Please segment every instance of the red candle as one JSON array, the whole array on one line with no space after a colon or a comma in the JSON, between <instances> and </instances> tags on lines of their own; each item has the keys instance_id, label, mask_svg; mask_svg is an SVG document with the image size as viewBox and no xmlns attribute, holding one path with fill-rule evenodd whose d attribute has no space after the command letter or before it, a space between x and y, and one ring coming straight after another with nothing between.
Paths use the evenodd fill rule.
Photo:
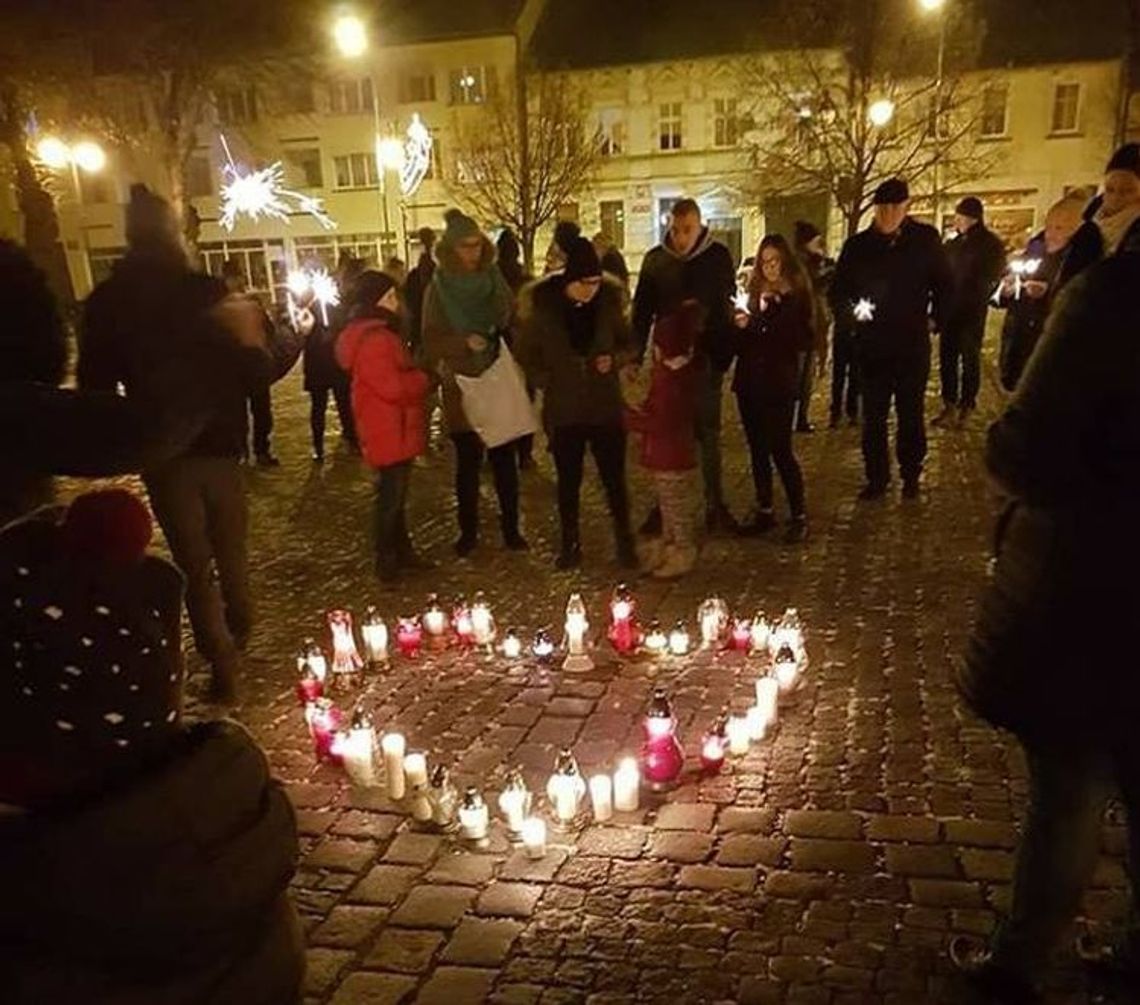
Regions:
<instances>
[{"instance_id":1,"label":"red candle","mask_svg":"<svg viewBox=\"0 0 1140 1005\"><path fill-rule=\"evenodd\" d=\"M746 619L736 619L734 623L731 636L732 648L735 650L747 652L751 644L751 623Z\"/></svg>"},{"instance_id":2,"label":"red candle","mask_svg":"<svg viewBox=\"0 0 1140 1005\"><path fill-rule=\"evenodd\" d=\"M723 767L728 743L727 736L727 715L721 715L703 739L700 758L703 772L709 775L719 774Z\"/></svg>"},{"instance_id":3,"label":"red candle","mask_svg":"<svg viewBox=\"0 0 1140 1005\"><path fill-rule=\"evenodd\" d=\"M472 646L474 635L474 626L470 610L466 602L460 600L454 609L452 619L452 626L458 643L461 647L466 648Z\"/></svg>"},{"instance_id":4,"label":"red candle","mask_svg":"<svg viewBox=\"0 0 1140 1005\"><path fill-rule=\"evenodd\" d=\"M642 775L652 788L658 791L672 787L681 773L684 762L684 752L676 736L676 723L668 697L662 688L655 689L644 723L645 740L640 753Z\"/></svg>"},{"instance_id":5,"label":"red candle","mask_svg":"<svg viewBox=\"0 0 1140 1005\"><path fill-rule=\"evenodd\" d=\"M423 630L417 618L399 618L396 635L398 648L403 656L411 658L417 657L422 643Z\"/></svg>"},{"instance_id":6,"label":"red candle","mask_svg":"<svg viewBox=\"0 0 1140 1005\"><path fill-rule=\"evenodd\" d=\"M611 617L611 625L609 631L609 638L615 650L624 656L635 651L640 640L635 618L635 600L625 584L619 584L615 589L610 607Z\"/></svg>"},{"instance_id":7,"label":"red candle","mask_svg":"<svg viewBox=\"0 0 1140 1005\"><path fill-rule=\"evenodd\" d=\"M325 760L339 764L340 757L332 752L334 738L342 723L342 713L328 699L320 698L306 706L305 714L314 746L315 755L318 761Z\"/></svg>"},{"instance_id":8,"label":"red candle","mask_svg":"<svg viewBox=\"0 0 1140 1005\"><path fill-rule=\"evenodd\" d=\"M311 667L306 665L296 686L296 691L299 702L302 707L315 702L323 696L323 683Z\"/></svg>"}]
</instances>

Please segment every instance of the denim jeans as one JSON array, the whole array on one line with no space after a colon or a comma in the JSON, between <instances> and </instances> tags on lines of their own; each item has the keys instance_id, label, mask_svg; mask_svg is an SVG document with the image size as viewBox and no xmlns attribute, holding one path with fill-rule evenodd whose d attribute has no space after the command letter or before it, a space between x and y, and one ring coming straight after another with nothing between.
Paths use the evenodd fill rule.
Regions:
<instances>
[{"instance_id":1,"label":"denim jeans","mask_svg":"<svg viewBox=\"0 0 1140 1005\"><path fill-rule=\"evenodd\" d=\"M1011 911L996 933L993 948L996 962L1016 973L1032 977L1043 969L1052 950L1078 911L1082 894L1094 870L1100 853L1103 816L1108 797L1118 788L1128 813L1129 859L1133 905L1129 926L1129 941L1140 948L1140 928L1137 911L1137 870L1140 866L1140 754L1140 744L1133 742L1111 750L1027 749L1030 783L1028 814L1017 854Z\"/></svg>"},{"instance_id":2,"label":"denim jeans","mask_svg":"<svg viewBox=\"0 0 1140 1005\"><path fill-rule=\"evenodd\" d=\"M707 363L707 371L701 375L698 391L696 434L700 450L700 463L705 492L705 506L709 511L723 502L722 463L720 440L724 374L711 364Z\"/></svg>"}]
</instances>

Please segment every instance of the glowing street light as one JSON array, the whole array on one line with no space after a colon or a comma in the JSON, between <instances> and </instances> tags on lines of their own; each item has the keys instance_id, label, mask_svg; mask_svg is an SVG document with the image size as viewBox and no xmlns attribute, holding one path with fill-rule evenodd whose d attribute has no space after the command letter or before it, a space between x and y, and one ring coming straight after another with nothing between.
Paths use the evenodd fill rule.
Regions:
<instances>
[{"instance_id":1,"label":"glowing street light","mask_svg":"<svg viewBox=\"0 0 1140 1005\"><path fill-rule=\"evenodd\" d=\"M333 36L334 42L340 54L348 58L358 58L368 49L368 38L366 26L362 19L354 15L343 15L335 21L333 28Z\"/></svg>"},{"instance_id":2,"label":"glowing street light","mask_svg":"<svg viewBox=\"0 0 1140 1005\"><path fill-rule=\"evenodd\" d=\"M895 110L895 103L886 97L875 101L868 107L868 119L873 126L880 128L884 127L890 123L894 116Z\"/></svg>"},{"instance_id":3,"label":"glowing street light","mask_svg":"<svg viewBox=\"0 0 1140 1005\"><path fill-rule=\"evenodd\" d=\"M99 144L89 140L81 141L72 146L55 136L46 136L37 143L36 154L39 160L48 168L54 170L61 170L69 166L76 167L87 173L97 173L105 167L107 159L105 151Z\"/></svg>"},{"instance_id":4,"label":"glowing street light","mask_svg":"<svg viewBox=\"0 0 1140 1005\"><path fill-rule=\"evenodd\" d=\"M105 167L107 158L103 148L97 143L85 140L78 143L72 148L72 157L75 163L79 168L88 173L97 173Z\"/></svg>"},{"instance_id":5,"label":"glowing street light","mask_svg":"<svg viewBox=\"0 0 1140 1005\"><path fill-rule=\"evenodd\" d=\"M48 136L39 141L36 148L37 157L45 166L53 170L59 170L67 166L71 159L71 152L69 147L61 140L55 137Z\"/></svg>"},{"instance_id":6,"label":"glowing street light","mask_svg":"<svg viewBox=\"0 0 1140 1005\"><path fill-rule=\"evenodd\" d=\"M919 0L919 5L923 11L930 13L936 12L942 9L945 5L945 0Z\"/></svg>"},{"instance_id":7,"label":"glowing street light","mask_svg":"<svg viewBox=\"0 0 1140 1005\"><path fill-rule=\"evenodd\" d=\"M383 169L395 171L399 171L403 168L405 161L405 153L404 144L396 137L389 136L377 139L376 150L378 162Z\"/></svg>"}]
</instances>

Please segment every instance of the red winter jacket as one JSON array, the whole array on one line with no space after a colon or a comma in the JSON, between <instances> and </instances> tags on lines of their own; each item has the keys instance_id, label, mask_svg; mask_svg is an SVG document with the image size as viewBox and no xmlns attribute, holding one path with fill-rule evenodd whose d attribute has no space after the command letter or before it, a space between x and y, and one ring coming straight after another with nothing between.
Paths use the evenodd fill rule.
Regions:
<instances>
[{"instance_id":1,"label":"red winter jacket","mask_svg":"<svg viewBox=\"0 0 1140 1005\"><path fill-rule=\"evenodd\" d=\"M698 379L707 362L699 358L690 358L686 364L675 370L665 365L664 359L692 353L698 328L695 318L688 311L658 319L653 328L653 364L648 397L641 407L624 409L624 423L627 429L642 434L640 458L642 464L648 471L677 472L689 470L696 466L695 417Z\"/></svg>"},{"instance_id":2,"label":"red winter jacket","mask_svg":"<svg viewBox=\"0 0 1140 1005\"><path fill-rule=\"evenodd\" d=\"M377 318L365 317L350 322L338 336L335 352L337 363L351 374L351 402L365 461L374 468L386 467L410 460L424 452L426 446L424 404L429 385L428 375L416 367L398 335Z\"/></svg>"}]
</instances>

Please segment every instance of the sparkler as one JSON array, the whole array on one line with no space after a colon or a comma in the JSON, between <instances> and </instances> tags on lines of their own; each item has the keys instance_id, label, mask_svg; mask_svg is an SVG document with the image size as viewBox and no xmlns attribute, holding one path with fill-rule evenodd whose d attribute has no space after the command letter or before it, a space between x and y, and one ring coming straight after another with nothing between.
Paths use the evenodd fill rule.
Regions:
<instances>
[{"instance_id":1,"label":"sparkler","mask_svg":"<svg viewBox=\"0 0 1140 1005\"><path fill-rule=\"evenodd\" d=\"M866 297L859 299L854 306L853 311L854 318L858 321L863 322L869 322L873 320L876 308L875 302Z\"/></svg>"},{"instance_id":2,"label":"sparkler","mask_svg":"<svg viewBox=\"0 0 1140 1005\"><path fill-rule=\"evenodd\" d=\"M1014 300L1020 300L1023 280L1035 275L1041 264L1041 260L1034 258L1017 258L1010 261L1009 268L1014 277Z\"/></svg>"},{"instance_id":3,"label":"sparkler","mask_svg":"<svg viewBox=\"0 0 1140 1005\"><path fill-rule=\"evenodd\" d=\"M294 325L302 314L296 299L311 293L314 302L320 306L323 323L328 326L328 309L340 305L341 295L335 278L324 268L313 270L295 270L289 273L287 280L287 308Z\"/></svg>"},{"instance_id":4,"label":"sparkler","mask_svg":"<svg viewBox=\"0 0 1140 1005\"><path fill-rule=\"evenodd\" d=\"M733 301L735 309L746 314L750 313L748 307L749 295L747 290L741 289L733 296Z\"/></svg>"},{"instance_id":5,"label":"sparkler","mask_svg":"<svg viewBox=\"0 0 1140 1005\"><path fill-rule=\"evenodd\" d=\"M326 230L337 226L325 210L321 199L286 188L284 184L284 169L279 161L257 171L245 172L235 163L225 137L220 136L227 163L223 170L226 180L221 189L221 213L219 222L224 229L231 232L239 217L246 216L255 222L264 217L288 222L290 214L297 211L309 214Z\"/></svg>"}]
</instances>

